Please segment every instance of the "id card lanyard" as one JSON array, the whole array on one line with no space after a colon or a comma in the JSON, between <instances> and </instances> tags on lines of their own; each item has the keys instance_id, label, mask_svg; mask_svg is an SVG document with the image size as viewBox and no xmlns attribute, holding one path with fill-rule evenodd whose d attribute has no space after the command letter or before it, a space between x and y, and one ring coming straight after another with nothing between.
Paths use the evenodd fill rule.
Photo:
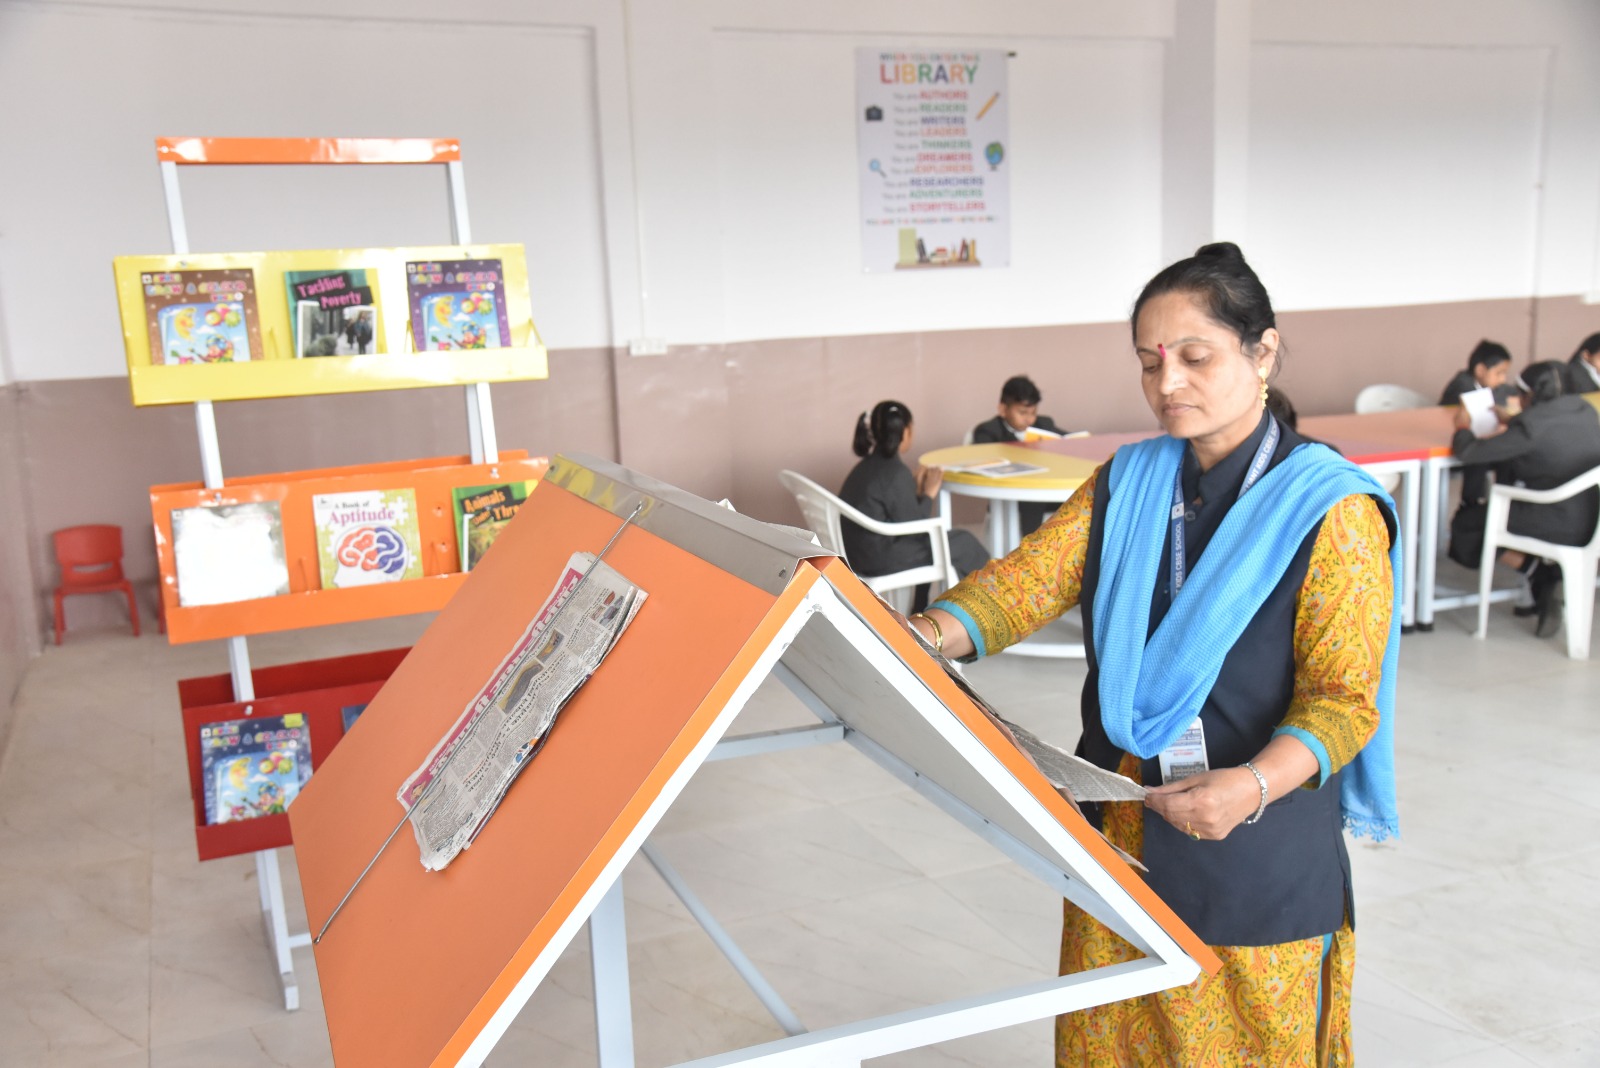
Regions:
<instances>
[{"instance_id":1,"label":"id card lanyard","mask_svg":"<svg viewBox=\"0 0 1600 1068\"><path fill-rule=\"evenodd\" d=\"M1163 782L1170 783L1209 770L1202 722L1198 715L1181 736L1158 755ZM1176 597L1186 578L1186 551L1183 526L1186 509L1182 484L1182 463L1180 462L1174 483L1173 506L1171 514L1172 579L1171 588L1172 598ZM1277 420L1269 421L1268 430L1256 452L1238 494L1241 498L1264 474L1281 436Z\"/></svg>"}]
</instances>

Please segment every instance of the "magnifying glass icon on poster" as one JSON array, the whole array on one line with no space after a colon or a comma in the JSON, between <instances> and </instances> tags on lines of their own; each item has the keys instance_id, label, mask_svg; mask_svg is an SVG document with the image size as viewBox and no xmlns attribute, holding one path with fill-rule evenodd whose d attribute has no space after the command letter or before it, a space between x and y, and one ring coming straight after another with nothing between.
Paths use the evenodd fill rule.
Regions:
<instances>
[{"instance_id":1,"label":"magnifying glass icon on poster","mask_svg":"<svg viewBox=\"0 0 1600 1068\"><path fill-rule=\"evenodd\" d=\"M869 161L869 170L874 172L886 180L887 176L879 160L875 158Z\"/></svg>"}]
</instances>

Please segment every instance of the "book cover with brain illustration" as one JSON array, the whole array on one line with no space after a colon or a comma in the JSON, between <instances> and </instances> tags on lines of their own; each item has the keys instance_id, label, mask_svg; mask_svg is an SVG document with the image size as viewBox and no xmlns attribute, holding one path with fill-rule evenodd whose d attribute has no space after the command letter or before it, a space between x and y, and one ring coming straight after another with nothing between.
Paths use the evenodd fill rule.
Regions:
<instances>
[{"instance_id":1,"label":"book cover with brain illustration","mask_svg":"<svg viewBox=\"0 0 1600 1068\"><path fill-rule=\"evenodd\" d=\"M253 271L244 269L143 272L140 277L150 338L151 363L161 365L242 362L260 358L262 353Z\"/></svg>"},{"instance_id":2,"label":"book cover with brain illustration","mask_svg":"<svg viewBox=\"0 0 1600 1068\"><path fill-rule=\"evenodd\" d=\"M418 351L467 350L506 347L512 343L505 302L504 269L499 259L430 262L414 261L405 264L414 342Z\"/></svg>"},{"instance_id":3,"label":"book cover with brain illustration","mask_svg":"<svg viewBox=\"0 0 1600 1068\"><path fill-rule=\"evenodd\" d=\"M322 588L343 588L420 578L423 574L415 497L411 489L361 491L313 496L313 510L317 533Z\"/></svg>"}]
</instances>

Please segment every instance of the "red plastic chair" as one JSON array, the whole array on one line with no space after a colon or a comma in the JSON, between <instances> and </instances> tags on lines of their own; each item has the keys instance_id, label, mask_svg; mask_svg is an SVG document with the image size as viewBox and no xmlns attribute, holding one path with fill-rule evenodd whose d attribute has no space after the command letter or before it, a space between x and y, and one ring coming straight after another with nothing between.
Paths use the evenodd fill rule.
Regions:
<instances>
[{"instance_id":1,"label":"red plastic chair","mask_svg":"<svg viewBox=\"0 0 1600 1068\"><path fill-rule=\"evenodd\" d=\"M124 576L121 562L123 554L122 533L119 526L96 524L63 529L52 533L55 554L61 571L62 583L54 590L54 642L60 646L65 628L63 600L68 595L121 592L127 599L134 637L140 634L139 615L131 584Z\"/></svg>"}]
</instances>

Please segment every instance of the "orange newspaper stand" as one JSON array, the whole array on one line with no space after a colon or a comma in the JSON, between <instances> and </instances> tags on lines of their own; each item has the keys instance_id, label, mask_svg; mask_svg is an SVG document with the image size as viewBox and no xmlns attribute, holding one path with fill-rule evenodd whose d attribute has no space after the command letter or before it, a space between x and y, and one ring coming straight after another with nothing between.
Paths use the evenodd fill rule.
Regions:
<instances>
[{"instance_id":1,"label":"orange newspaper stand","mask_svg":"<svg viewBox=\"0 0 1600 1068\"><path fill-rule=\"evenodd\" d=\"M637 852L646 854L790 1036L690 1064L841 1065L1187 983L1218 962L852 573L813 543L601 460L559 457L480 568L474 570L288 812L311 930L326 929L314 950L335 1058L342 1067L480 1064L586 921L594 960L599 1062L605 1068L634 1064L620 873ZM809 1032L646 841L658 822L707 758L826 742L849 743L1146 952L1142 960L839 1027ZM617 534L605 561L649 595L627 631L561 713L545 744L471 846L440 872L425 872L409 827L381 850L402 812L396 793L498 667L576 551L598 552ZM751 693L770 674L784 682L819 719L816 725L729 739L725 733Z\"/></svg>"}]
</instances>

